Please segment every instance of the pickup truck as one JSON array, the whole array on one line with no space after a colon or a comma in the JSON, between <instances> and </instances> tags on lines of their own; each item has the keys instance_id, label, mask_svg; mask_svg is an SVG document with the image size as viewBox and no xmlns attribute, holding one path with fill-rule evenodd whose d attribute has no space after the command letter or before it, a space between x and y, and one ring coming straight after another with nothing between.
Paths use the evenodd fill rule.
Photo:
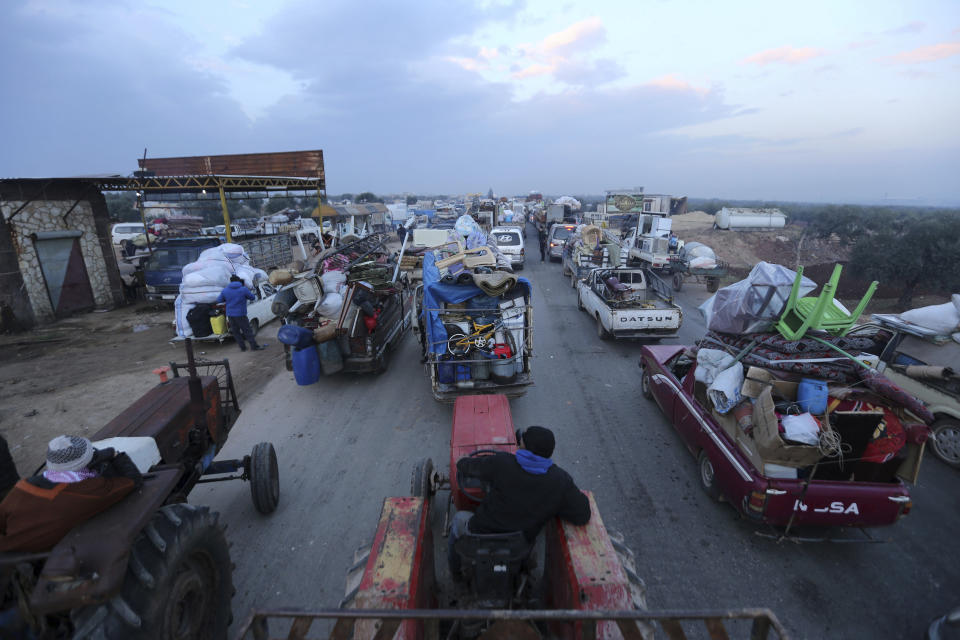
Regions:
<instances>
[{"instance_id":1,"label":"pickup truck","mask_svg":"<svg viewBox=\"0 0 960 640\"><path fill-rule=\"evenodd\" d=\"M642 338L657 339L675 337L682 323L682 309L672 301L672 294L668 285L646 268L601 269L591 270L585 279L577 282L578 308L596 319L598 336L602 339L617 338Z\"/></svg>"},{"instance_id":2,"label":"pickup truck","mask_svg":"<svg viewBox=\"0 0 960 640\"><path fill-rule=\"evenodd\" d=\"M153 245L151 254L143 264L147 299L173 302L179 294L183 267L197 260L201 252L223 243L218 237L173 238L159 241ZM251 266L268 271L275 268L287 266L292 260L290 237L284 234L245 240L238 242L245 250L249 256Z\"/></svg>"},{"instance_id":3,"label":"pickup truck","mask_svg":"<svg viewBox=\"0 0 960 640\"><path fill-rule=\"evenodd\" d=\"M691 453L697 458L701 485L711 498L724 499L747 519L778 527L804 526L829 527L872 527L892 524L910 512L912 503L908 489L901 478L916 479L923 445L907 444L908 456L895 475L887 481L857 481L856 461L848 461L845 479L824 477L818 480L818 473L796 474L793 478L782 477L760 458L753 440L732 418L721 424L724 417L711 411L704 384L695 380L696 359L690 356L687 346L654 345L642 347L640 366L642 370L641 387L643 395L657 404Z\"/></svg>"}]
</instances>

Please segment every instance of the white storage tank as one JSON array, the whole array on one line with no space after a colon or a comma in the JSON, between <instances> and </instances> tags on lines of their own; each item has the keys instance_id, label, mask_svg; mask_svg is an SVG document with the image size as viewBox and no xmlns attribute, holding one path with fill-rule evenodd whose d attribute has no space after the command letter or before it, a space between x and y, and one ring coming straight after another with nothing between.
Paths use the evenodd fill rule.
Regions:
<instances>
[{"instance_id":1,"label":"white storage tank","mask_svg":"<svg viewBox=\"0 0 960 640\"><path fill-rule=\"evenodd\" d=\"M736 230L759 229L767 229L784 228L786 221L786 215L777 208L765 209L733 208L723 207L715 216L715 227L722 229Z\"/></svg>"}]
</instances>

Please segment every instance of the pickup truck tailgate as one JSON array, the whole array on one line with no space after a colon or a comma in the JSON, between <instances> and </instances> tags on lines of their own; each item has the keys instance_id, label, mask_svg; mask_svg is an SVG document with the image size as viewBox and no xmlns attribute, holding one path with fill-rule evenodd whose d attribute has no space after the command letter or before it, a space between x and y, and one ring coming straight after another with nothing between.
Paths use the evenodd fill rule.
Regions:
<instances>
[{"instance_id":1,"label":"pickup truck tailgate","mask_svg":"<svg viewBox=\"0 0 960 640\"><path fill-rule=\"evenodd\" d=\"M651 309L620 309L612 311L613 321L612 331L643 329L677 329L681 323L681 311L675 308L653 308Z\"/></svg>"},{"instance_id":2,"label":"pickup truck tailgate","mask_svg":"<svg viewBox=\"0 0 960 640\"><path fill-rule=\"evenodd\" d=\"M799 525L836 526L882 526L894 523L902 513L907 512L911 505L909 491L902 482L882 483L847 481L812 481L804 494L803 481L791 480L770 480L764 517L766 521L786 523L795 509L797 513L794 523Z\"/></svg>"}]
</instances>

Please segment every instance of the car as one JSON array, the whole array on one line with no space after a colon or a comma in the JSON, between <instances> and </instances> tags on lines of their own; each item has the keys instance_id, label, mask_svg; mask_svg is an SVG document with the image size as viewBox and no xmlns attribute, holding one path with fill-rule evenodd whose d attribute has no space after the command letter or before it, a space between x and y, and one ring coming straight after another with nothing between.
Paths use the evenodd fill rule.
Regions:
<instances>
[{"instance_id":1,"label":"car","mask_svg":"<svg viewBox=\"0 0 960 640\"><path fill-rule=\"evenodd\" d=\"M511 262L511 267L517 270L522 269L525 261L524 236L521 229L518 227L499 226L492 229L490 233L490 237L501 253L509 257Z\"/></svg>"},{"instance_id":2,"label":"car","mask_svg":"<svg viewBox=\"0 0 960 640\"><path fill-rule=\"evenodd\" d=\"M829 459L815 447L788 446L761 455L757 442L730 413L722 415L712 408L704 383L696 381L697 360L688 346L646 345L641 352L641 391L644 396L659 406L697 462L699 481L706 494L716 500L724 499L748 520L786 530L782 535L786 538L791 527L815 528L870 527L890 525L909 513L912 507L910 494L902 476L914 481L919 472L921 444L907 439L905 461L896 473L881 480L864 475L864 480L857 479L858 469L847 466L848 473L842 476L830 471ZM798 462L799 449L815 456L806 459L805 466L784 460L789 457ZM791 383L777 380L773 389L788 388ZM794 402L798 388L793 385Z\"/></svg>"},{"instance_id":3,"label":"car","mask_svg":"<svg viewBox=\"0 0 960 640\"><path fill-rule=\"evenodd\" d=\"M561 261L563 248L565 242L573 233L576 227L576 224L568 224L558 223L552 225L548 233L548 243L547 250L548 256L551 261Z\"/></svg>"},{"instance_id":4,"label":"car","mask_svg":"<svg viewBox=\"0 0 960 640\"><path fill-rule=\"evenodd\" d=\"M112 226L111 239L113 245L119 245L124 240L132 240L136 237L145 233L145 226L141 223L119 223Z\"/></svg>"}]
</instances>

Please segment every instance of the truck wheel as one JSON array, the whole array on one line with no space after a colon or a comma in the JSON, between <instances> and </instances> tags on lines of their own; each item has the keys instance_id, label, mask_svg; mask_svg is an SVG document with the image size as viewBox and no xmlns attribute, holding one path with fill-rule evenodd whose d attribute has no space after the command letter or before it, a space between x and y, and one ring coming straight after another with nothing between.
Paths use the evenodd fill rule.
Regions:
<instances>
[{"instance_id":1,"label":"truck wheel","mask_svg":"<svg viewBox=\"0 0 960 640\"><path fill-rule=\"evenodd\" d=\"M698 462L699 474L702 487L710 498L717 501L721 501L721 494L717 485L714 468L705 450L700 450L698 457Z\"/></svg>"},{"instance_id":2,"label":"truck wheel","mask_svg":"<svg viewBox=\"0 0 960 640\"><path fill-rule=\"evenodd\" d=\"M378 375L386 372L389 367L391 352L391 345L386 345L377 363L375 373Z\"/></svg>"},{"instance_id":3,"label":"truck wheel","mask_svg":"<svg viewBox=\"0 0 960 640\"><path fill-rule=\"evenodd\" d=\"M598 337L602 340L609 340L610 335L604 327L603 327L599 314L596 317L597 329L597 333Z\"/></svg>"},{"instance_id":4,"label":"truck wheel","mask_svg":"<svg viewBox=\"0 0 960 640\"><path fill-rule=\"evenodd\" d=\"M654 399L652 392L650 376L647 368L645 366L642 371L641 380L641 386L642 394L646 399L650 400Z\"/></svg>"},{"instance_id":5,"label":"truck wheel","mask_svg":"<svg viewBox=\"0 0 960 640\"><path fill-rule=\"evenodd\" d=\"M411 495L416 497L430 498L435 492L433 488L432 479L434 469L432 459L430 458L424 458L417 463L414 468L411 479Z\"/></svg>"},{"instance_id":6,"label":"truck wheel","mask_svg":"<svg viewBox=\"0 0 960 640\"><path fill-rule=\"evenodd\" d=\"M709 277L707 280L706 287L707 291L712 293L717 291L719 288L719 277Z\"/></svg>"},{"instance_id":7,"label":"truck wheel","mask_svg":"<svg viewBox=\"0 0 960 640\"><path fill-rule=\"evenodd\" d=\"M683 281L683 276L678 273L673 275L672 282L673 289L676 291L680 291L682 289Z\"/></svg>"},{"instance_id":8,"label":"truck wheel","mask_svg":"<svg viewBox=\"0 0 960 640\"><path fill-rule=\"evenodd\" d=\"M931 439L931 448L934 455L949 465L960 468L960 421L952 418L943 418L933 423L932 430L934 438Z\"/></svg>"},{"instance_id":9,"label":"truck wheel","mask_svg":"<svg viewBox=\"0 0 960 640\"><path fill-rule=\"evenodd\" d=\"M256 337L258 333L259 329L259 320L254 319L250 321L251 333L251 337Z\"/></svg>"},{"instance_id":10,"label":"truck wheel","mask_svg":"<svg viewBox=\"0 0 960 640\"><path fill-rule=\"evenodd\" d=\"M207 508L181 503L164 506L156 512L131 547L126 576L120 592L104 604L74 610L71 615L75 628L73 639L93 640L205 638L225 640L232 618L230 603L234 591L231 574L232 570L227 542L218 521L218 515Z\"/></svg>"},{"instance_id":11,"label":"truck wheel","mask_svg":"<svg viewBox=\"0 0 960 640\"><path fill-rule=\"evenodd\" d=\"M585 308L582 302L582 299L578 291L577 298L577 308L582 311L586 309Z\"/></svg>"},{"instance_id":12,"label":"truck wheel","mask_svg":"<svg viewBox=\"0 0 960 640\"><path fill-rule=\"evenodd\" d=\"M272 513L278 506L280 494L279 475L276 452L272 444L268 442L263 442L258 444L253 448L250 459L249 468L252 501L257 511L265 515Z\"/></svg>"}]
</instances>

